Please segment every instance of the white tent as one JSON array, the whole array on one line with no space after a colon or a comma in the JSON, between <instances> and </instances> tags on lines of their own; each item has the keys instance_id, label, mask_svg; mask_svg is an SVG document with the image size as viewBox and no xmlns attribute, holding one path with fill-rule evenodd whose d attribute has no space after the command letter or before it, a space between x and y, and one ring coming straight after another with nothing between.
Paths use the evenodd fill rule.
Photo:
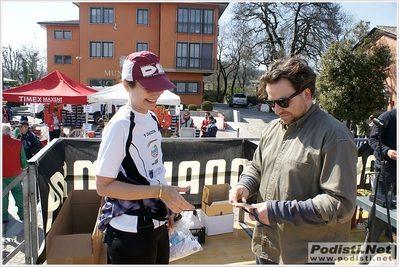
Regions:
<instances>
[{"instance_id":1,"label":"white tent","mask_svg":"<svg viewBox=\"0 0 399 267\"><path fill-rule=\"evenodd\" d=\"M128 99L128 94L124 88L122 82L113 86L105 88L94 94L88 95L88 102L91 103L97 102L106 103L125 103ZM161 95L157 101L157 105L180 105L181 100L179 96L166 89Z\"/></svg>"}]
</instances>

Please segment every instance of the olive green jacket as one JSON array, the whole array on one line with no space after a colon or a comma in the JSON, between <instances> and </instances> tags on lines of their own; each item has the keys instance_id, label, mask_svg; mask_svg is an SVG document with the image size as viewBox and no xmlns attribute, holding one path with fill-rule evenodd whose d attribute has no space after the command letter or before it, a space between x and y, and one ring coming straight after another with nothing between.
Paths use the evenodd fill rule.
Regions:
<instances>
[{"instance_id":1,"label":"olive green jacket","mask_svg":"<svg viewBox=\"0 0 399 267\"><path fill-rule=\"evenodd\" d=\"M302 118L286 127L279 119L270 122L262 133L259 144L252 161L244 170L242 175L248 175L255 178L259 184L258 202L273 200L283 201L288 200L304 201L310 199L314 207L325 223L318 223L310 224L303 221L298 223L278 223L271 225L273 229L265 227L255 227L252 242L252 251L259 256L283 264L303 264L308 262L308 242L348 242L350 232L350 221L356 205L356 191L357 175L356 171L357 157L357 148L352 134L346 126L320 109L316 103Z\"/></svg>"}]
</instances>

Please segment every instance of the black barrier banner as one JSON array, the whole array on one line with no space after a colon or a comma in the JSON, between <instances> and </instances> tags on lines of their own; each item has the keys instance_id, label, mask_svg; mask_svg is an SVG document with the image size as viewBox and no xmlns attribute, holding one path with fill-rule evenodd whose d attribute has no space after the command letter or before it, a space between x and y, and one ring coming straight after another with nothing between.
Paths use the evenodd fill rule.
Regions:
<instances>
[{"instance_id":1,"label":"black barrier banner","mask_svg":"<svg viewBox=\"0 0 399 267\"><path fill-rule=\"evenodd\" d=\"M218 140L200 139L187 140L173 139L164 139L162 143L163 158L166 169L166 179L169 184L183 186L191 185L191 190L183 195L185 199L197 207L201 206L202 190L204 185L229 183L232 187L238 182L239 176L246 165L252 158L256 145L245 139ZM95 171L97 154L101 139L59 139L56 143L52 143L50 148L46 152L37 165L38 182L42 207L44 229L47 235L65 199L72 190L79 190L96 189L95 182Z\"/></svg>"},{"instance_id":2,"label":"black barrier banner","mask_svg":"<svg viewBox=\"0 0 399 267\"><path fill-rule=\"evenodd\" d=\"M213 141L191 142L187 141L179 142L163 142L162 147L164 154L164 161L167 172L166 178L171 185L185 186L190 185L192 189L184 195L186 200L197 207L201 205L202 199L202 190L204 185L221 184L227 183L233 186L237 183L240 175L249 160L251 160L255 147L248 148L250 143L239 140L233 140L217 142Z\"/></svg>"},{"instance_id":3,"label":"black barrier banner","mask_svg":"<svg viewBox=\"0 0 399 267\"><path fill-rule=\"evenodd\" d=\"M37 182L39 189L39 196L41 201L44 232L47 234L56 216L60 210L64 199L64 184L65 172L64 168L65 156L65 144L60 138L56 143L52 143L50 149L46 148L46 152L36 166L37 174Z\"/></svg>"},{"instance_id":4,"label":"black barrier banner","mask_svg":"<svg viewBox=\"0 0 399 267\"><path fill-rule=\"evenodd\" d=\"M50 143L51 147L47 149L45 153L38 163L37 168L39 191L41 201L43 222L43 228L46 235L48 233L63 204L65 199L72 190L95 189L95 164L100 143L100 139L58 139L56 144Z\"/></svg>"}]
</instances>

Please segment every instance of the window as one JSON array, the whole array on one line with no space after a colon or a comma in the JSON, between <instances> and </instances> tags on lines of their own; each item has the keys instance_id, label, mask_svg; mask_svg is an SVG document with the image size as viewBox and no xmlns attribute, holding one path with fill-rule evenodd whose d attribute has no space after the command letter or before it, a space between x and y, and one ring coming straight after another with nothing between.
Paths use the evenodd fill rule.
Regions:
<instances>
[{"instance_id":1,"label":"window","mask_svg":"<svg viewBox=\"0 0 399 267\"><path fill-rule=\"evenodd\" d=\"M114 80L112 79L89 79L89 86L110 86L114 85Z\"/></svg>"},{"instance_id":2,"label":"window","mask_svg":"<svg viewBox=\"0 0 399 267\"><path fill-rule=\"evenodd\" d=\"M136 43L136 52L144 51L148 51L148 43Z\"/></svg>"},{"instance_id":3,"label":"window","mask_svg":"<svg viewBox=\"0 0 399 267\"><path fill-rule=\"evenodd\" d=\"M177 43L177 47L176 56L177 56L176 61L176 66L179 67L187 67L187 63L188 59L187 60L188 54L188 44L186 43Z\"/></svg>"},{"instance_id":4,"label":"window","mask_svg":"<svg viewBox=\"0 0 399 267\"><path fill-rule=\"evenodd\" d=\"M91 7L90 10L90 23L101 24L114 24L114 10L115 9L106 7L108 8L102 7L104 8L98 7Z\"/></svg>"},{"instance_id":5,"label":"window","mask_svg":"<svg viewBox=\"0 0 399 267\"><path fill-rule=\"evenodd\" d=\"M187 89L188 93L198 93L198 83L188 82L187 85Z\"/></svg>"},{"instance_id":6,"label":"window","mask_svg":"<svg viewBox=\"0 0 399 267\"><path fill-rule=\"evenodd\" d=\"M72 57L69 55L64 55L63 58L63 64L72 64Z\"/></svg>"},{"instance_id":7,"label":"window","mask_svg":"<svg viewBox=\"0 0 399 267\"><path fill-rule=\"evenodd\" d=\"M148 9L137 9L137 25L149 25L149 21L148 14L149 13Z\"/></svg>"},{"instance_id":8,"label":"window","mask_svg":"<svg viewBox=\"0 0 399 267\"><path fill-rule=\"evenodd\" d=\"M204 10L203 13L203 33L208 34L213 34L214 18L214 14L213 10Z\"/></svg>"},{"instance_id":9,"label":"window","mask_svg":"<svg viewBox=\"0 0 399 267\"><path fill-rule=\"evenodd\" d=\"M178 8L177 13L177 32L186 33L188 32L188 8Z\"/></svg>"},{"instance_id":10,"label":"window","mask_svg":"<svg viewBox=\"0 0 399 267\"><path fill-rule=\"evenodd\" d=\"M208 69L212 69L212 60L213 44L209 44L205 43L204 44L198 43L177 43L176 50L176 68L185 68Z\"/></svg>"},{"instance_id":11,"label":"window","mask_svg":"<svg viewBox=\"0 0 399 267\"><path fill-rule=\"evenodd\" d=\"M201 61L201 68L206 69L212 69L212 62L213 44L205 43L203 45L202 43Z\"/></svg>"},{"instance_id":12,"label":"window","mask_svg":"<svg viewBox=\"0 0 399 267\"><path fill-rule=\"evenodd\" d=\"M92 41L94 42L90 42L90 57L109 58L113 58L114 56L114 46L113 42L96 42Z\"/></svg>"},{"instance_id":13,"label":"window","mask_svg":"<svg viewBox=\"0 0 399 267\"><path fill-rule=\"evenodd\" d=\"M71 31L55 30L54 31L54 39L61 40L65 39L70 40L72 39L72 33Z\"/></svg>"},{"instance_id":14,"label":"window","mask_svg":"<svg viewBox=\"0 0 399 267\"><path fill-rule=\"evenodd\" d=\"M177 93L194 94L198 94L199 92L199 83L197 82L183 82L179 81L181 82L174 82L177 88L172 90L172 92Z\"/></svg>"},{"instance_id":15,"label":"window","mask_svg":"<svg viewBox=\"0 0 399 267\"><path fill-rule=\"evenodd\" d=\"M55 55L54 58L54 64L62 64L63 60L62 59L62 55Z\"/></svg>"},{"instance_id":16,"label":"window","mask_svg":"<svg viewBox=\"0 0 399 267\"><path fill-rule=\"evenodd\" d=\"M201 30L201 10L199 9L191 9L190 12L189 22L190 26L190 33L201 33L200 28Z\"/></svg>"},{"instance_id":17,"label":"window","mask_svg":"<svg viewBox=\"0 0 399 267\"><path fill-rule=\"evenodd\" d=\"M72 64L72 59L71 55L55 55L54 58L54 64Z\"/></svg>"},{"instance_id":18,"label":"window","mask_svg":"<svg viewBox=\"0 0 399 267\"><path fill-rule=\"evenodd\" d=\"M200 66L200 44L194 43L195 44L190 44L190 48L189 53L190 57L189 58L189 67L192 68L199 68Z\"/></svg>"},{"instance_id":19,"label":"window","mask_svg":"<svg viewBox=\"0 0 399 267\"><path fill-rule=\"evenodd\" d=\"M177 8L177 33L196 33L213 34L214 30L213 31L214 25L214 9L184 8Z\"/></svg>"}]
</instances>

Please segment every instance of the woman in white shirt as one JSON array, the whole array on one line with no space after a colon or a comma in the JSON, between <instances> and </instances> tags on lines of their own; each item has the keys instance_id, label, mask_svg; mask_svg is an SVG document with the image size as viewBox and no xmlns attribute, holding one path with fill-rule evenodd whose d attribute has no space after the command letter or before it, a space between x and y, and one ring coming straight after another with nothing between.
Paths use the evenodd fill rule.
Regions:
<instances>
[{"instance_id":1,"label":"woman in white shirt","mask_svg":"<svg viewBox=\"0 0 399 267\"><path fill-rule=\"evenodd\" d=\"M146 50L129 55L125 60L122 71L122 82L129 96L128 103L119 109L103 130L102 139L97 157L96 184L97 191L100 196L105 196L105 201L98 225L100 232L106 229L107 237L107 252L109 261L113 264L169 264L169 237L166 222L173 223L179 212L196 208L186 201L180 193L188 191L190 187L169 186L165 179L166 170L163 164L160 127L156 115L149 110L154 108L159 97L163 91L176 87L167 78L156 55Z\"/></svg>"}]
</instances>

